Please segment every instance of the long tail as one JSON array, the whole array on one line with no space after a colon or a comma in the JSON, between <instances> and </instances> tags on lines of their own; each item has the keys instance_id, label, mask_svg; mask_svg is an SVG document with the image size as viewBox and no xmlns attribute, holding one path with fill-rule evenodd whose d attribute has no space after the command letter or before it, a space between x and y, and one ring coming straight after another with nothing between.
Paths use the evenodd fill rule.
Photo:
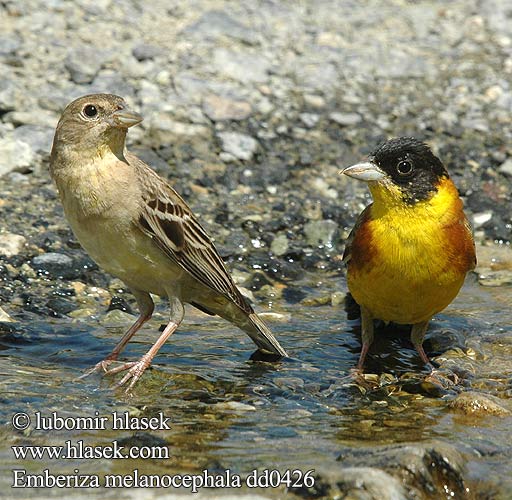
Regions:
<instances>
[{"instance_id":1,"label":"long tail","mask_svg":"<svg viewBox=\"0 0 512 500\"><path fill-rule=\"evenodd\" d=\"M250 321L246 322L243 328L245 332L249 335L255 344L262 350L277 354L283 357L288 357L287 353L274 336L268 327L256 313L251 313L248 317Z\"/></svg>"},{"instance_id":2,"label":"long tail","mask_svg":"<svg viewBox=\"0 0 512 500\"><path fill-rule=\"evenodd\" d=\"M249 311L243 310L233 302L223 297L222 302L218 303L211 302L206 305L196 302L191 302L195 307L208 314L214 315L218 315L229 321L245 332L261 350L284 357L289 357L287 353L274 336L269 328L257 314L253 312L252 308L248 306Z\"/></svg>"}]
</instances>

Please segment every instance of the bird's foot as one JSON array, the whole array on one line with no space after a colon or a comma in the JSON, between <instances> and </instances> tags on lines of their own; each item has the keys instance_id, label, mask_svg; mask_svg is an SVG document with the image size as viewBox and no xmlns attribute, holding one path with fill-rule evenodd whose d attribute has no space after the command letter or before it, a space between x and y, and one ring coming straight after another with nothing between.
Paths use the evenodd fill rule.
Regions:
<instances>
[{"instance_id":1,"label":"bird's foot","mask_svg":"<svg viewBox=\"0 0 512 500\"><path fill-rule=\"evenodd\" d=\"M79 375L78 379L82 379L94 373L97 373L102 372L105 374L109 372L108 367L115 359L113 358L108 357L103 360L97 363L96 365L89 369L80 376Z\"/></svg>"},{"instance_id":2,"label":"bird's foot","mask_svg":"<svg viewBox=\"0 0 512 500\"><path fill-rule=\"evenodd\" d=\"M116 385L120 387L130 380L125 392L129 392L140 378L144 372L150 365L151 359L145 355L139 361L135 362L128 362L116 367L106 371L105 375L113 375L122 371L129 370L120 381Z\"/></svg>"},{"instance_id":3,"label":"bird's foot","mask_svg":"<svg viewBox=\"0 0 512 500\"><path fill-rule=\"evenodd\" d=\"M451 372L448 375L433 367L431 371L425 378L425 382L438 386L444 389L448 389L452 388L457 385L460 381L459 377L455 373Z\"/></svg>"},{"instance_id":4,"label":"bird's foot","mask_svg":"<svg viewBox=\"0 0 512 500\"><path fill-rule=\"evenodd\" d=\"M365 374L361 368L352 368L347 375L341 378L338 383L343 386L356 386L360 389L364 391L370 390L375 388L378 384L375 378L372 374Z\"/></svg>"}]
</instances>

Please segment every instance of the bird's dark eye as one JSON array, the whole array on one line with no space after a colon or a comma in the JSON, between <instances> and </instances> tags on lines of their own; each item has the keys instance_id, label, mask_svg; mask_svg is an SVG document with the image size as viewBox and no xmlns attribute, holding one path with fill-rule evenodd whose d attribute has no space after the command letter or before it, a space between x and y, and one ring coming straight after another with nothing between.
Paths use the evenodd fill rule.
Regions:
<instances>
[{"instance_id":1,"label":"bird's dark eye","mask_svg":"<svg viewBox=\"0 0 512 500\"><path fill-rule=\"evenodd\" d=\"M397 165L397 170L400 175L405 176L410 175L413 169L412 161L408 160L401 160Z\"/></svg>"},{"instance_id":2,"label":"bird's dark eye","mask_svg":"<svg viewBox=\"0 0 512 500\"><path fill-rule=\"evenodd\" d=\"M98 113L97 107L91 104L87 104L83 109L83 113L86 117L90 118L94 118Z\"/></svg>"}]
</instances>

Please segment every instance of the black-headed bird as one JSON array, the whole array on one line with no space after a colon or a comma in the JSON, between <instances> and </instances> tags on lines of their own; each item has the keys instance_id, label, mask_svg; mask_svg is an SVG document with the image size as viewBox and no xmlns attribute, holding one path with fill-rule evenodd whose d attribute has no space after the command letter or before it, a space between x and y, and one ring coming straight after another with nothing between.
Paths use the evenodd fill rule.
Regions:
<instances>
[{"instance_id":1,"label":"black-headed bird","mask_svg":"<svg viewBox=\"0 0 512 500\"><path fill-rule=\"evenodd\" d=\"M413 138L403 137L385 141L364 161L339 172L368 184L373 201L360 215L348 238L343 258L347 265L347 280L349 291L361 309L362 347L357 369L362 370L365 358L374 337L374 319L401 324L412 325L411 341L425 364L431 365L422 345L431 318L450 304L457 295L463 284L467 273L476 266L476 256L471 227L463 211L463 203L443 164L425 143Z\"/></svg>"}]
</instances>

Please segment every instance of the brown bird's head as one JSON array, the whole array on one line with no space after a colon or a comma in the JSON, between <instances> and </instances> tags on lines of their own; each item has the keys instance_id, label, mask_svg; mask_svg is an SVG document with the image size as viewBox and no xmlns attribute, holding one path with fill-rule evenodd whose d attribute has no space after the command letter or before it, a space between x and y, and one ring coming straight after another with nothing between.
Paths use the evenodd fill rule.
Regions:
<instances>
[{"instance_id":1,"label":"brown bird's head","mask_svg":"<svg viewBox=\"0 0 512 500\"><path fill-rule=\"evenodd\" d=\"M110 94L93 94L81 97L70 103L64 110L56 128L51 155L53 161L57 156L77 154L86 155L96 155L108 148L116 155L122 155L124 148L127 129L141 122L143 117L130 109L124 99L118 96Z\"/></svg>"}]
</instances>

